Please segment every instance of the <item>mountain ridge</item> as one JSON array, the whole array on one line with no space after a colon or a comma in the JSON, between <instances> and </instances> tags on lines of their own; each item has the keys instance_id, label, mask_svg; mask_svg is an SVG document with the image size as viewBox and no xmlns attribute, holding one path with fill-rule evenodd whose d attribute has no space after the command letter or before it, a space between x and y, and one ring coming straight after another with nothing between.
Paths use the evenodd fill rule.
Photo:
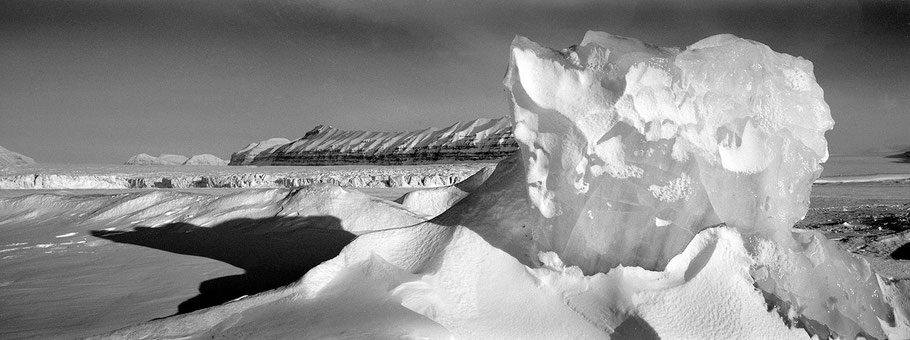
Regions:
<instances>
[{"instance_id":1,"label":"mountain ridge","mask_svg":"<svg viewBox=\"0 0 910 340\"><path fill-rule=\"evenodd\" d=\"M252 143L243 149L232 154L229 165L324 165L369 164L391 165L447 163L457 161L489 161L502 159L518 150L518 145L513 136L511 122L508 116L494 119L483 118L466 122L459 122L444 128L433 128L404 132L382 132L341 130L327 125L319 125L294 141L281 138L273 138L257 143Z\"/></svg>"}]
</instances>

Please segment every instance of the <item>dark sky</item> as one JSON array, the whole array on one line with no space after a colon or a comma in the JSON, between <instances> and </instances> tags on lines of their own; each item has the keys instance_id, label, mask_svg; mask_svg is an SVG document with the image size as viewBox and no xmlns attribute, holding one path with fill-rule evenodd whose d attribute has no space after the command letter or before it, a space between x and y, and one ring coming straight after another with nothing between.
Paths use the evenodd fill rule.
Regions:
<instances>
[{"instance_id":1,"label":"dark sky","mask_svg":"<svg viewBox=\"0 0 910 340\"><path fill-rule=\"evenodd\" d=\"M685 46L712 34L729 33L762 42L776 50L812 60L837 124L827 135L832 153L853 153L872 148L910 144L910 1L748 1L498 1L480 2L443 0L369 1L112 0L108 1L0 0L0 145L47 163L120 163L137 153L215 154L224 158L249 143L273 137L298 138L319 123L346 129L397 131L446 126L456 121L509 115L501 80L507 67L509 42L517 34L556 48L579 43L587 30L600 30L666 46Z\"/></svg>"}]
</instances>

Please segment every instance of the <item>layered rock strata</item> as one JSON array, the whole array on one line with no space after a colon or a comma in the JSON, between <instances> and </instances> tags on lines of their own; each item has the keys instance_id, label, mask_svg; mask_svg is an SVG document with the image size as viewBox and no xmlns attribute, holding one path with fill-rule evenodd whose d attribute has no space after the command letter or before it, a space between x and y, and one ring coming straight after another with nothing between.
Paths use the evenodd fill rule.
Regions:
<instances>
[{"instance_id":1,"label":"layered rock strata","mask_svg":"<svg viewBox=\"0 0 910 340\"><path fill-rule=\"evenodd\" d=\"M480 119L468 122L463 122L441 129L430 128L418 131L404 132L385 132L347 131L321 125L308 132L302 137L293 141L277 138L251 144L231 156L230 165L327 165L360 164L396 165L405 164L427 164L472 161L486 161L499 160L517 151L519 146L512 136L512 127L509 119L504 117L496 119Z\"/></svg>"}]
</instances>

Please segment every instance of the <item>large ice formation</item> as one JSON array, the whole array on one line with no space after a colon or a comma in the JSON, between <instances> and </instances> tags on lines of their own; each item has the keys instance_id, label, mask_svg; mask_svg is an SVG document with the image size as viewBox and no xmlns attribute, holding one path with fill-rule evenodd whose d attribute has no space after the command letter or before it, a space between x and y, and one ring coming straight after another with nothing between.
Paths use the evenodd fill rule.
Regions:
<instances>
[{"instance_id":1,"label":"large ice formation","mask_svg":"<svg viewBox=\"0 0 910 340\"><path fill-rule=\"evenodd\" d=\"M506 78L520 153L501 162L485 182L430 221L389 229L379 226L357 237L334 258L313 269L294 285L203 311L126 328L108 335L113 338L251 336L266 338L296 337L433 338L789 338L828 337L907 338L907 300L899 285L880 279L865 262L837 249L819 233L793 230L791 225L806 214L810 187L827 156L824 134L834 124L809 61L776 52L759 43L727 35L709 37L683 49L658 47L604 33L589 32L580 45L554 51L518 36L511 45L511 62Z\"/></svg>"},{"instance_id":2,"label":"large ice formation","mask_svg":"<svg viewBox=\"0 0 910 340\"><path fill-rule=\"evenodd\" d=\"M15 166L30 165L35 163L34 159L12 151L4 148L0 145L0 167Z\"/></svg>"},{"instance_id":3,"label":"large ice formation","mask_svg":"<svg viewBox=\"0 0 910 340\"><path fill-rule=\"evenodd\" d=\"M751 268L757 286L783 307L794 308L807 328L819 323L837 335L851 337L864 332L875 337L883 337L879 321L894 318L881 301L879 287L867 264L837 250L818 233L792 231L791 226L806 214L812 181L817 178L828 155L824 133L834 125L809 61L776 52L762 44L728 35L711 36L684 49L659 48L603 33L590 32L579 46L555 52L520 37L513 42L511 67L504 83L511 89L517 137L527 173L528 197L544 218L542 223L532 227L536 247L557 252L566 261L589 273L604 272L619 265L661 269L689 243L695 233L720 222L740 231L755 262Z\"/></svg>"},{"instance_id":4,"label":"large ice formation","mask_svg":"<svg viewBox=\"0 0 910 340\"><path fill-rule=\"evenodd\" d=\"M231 165L327 165L354 164L381 164L386 165L448 163L455 161L466 161L499 160L517 151L518 145L512 137L512 128L508 117L494 119L479 119L467 122L459 122L443 129L429 128L417 131L397 132L344 131L328 126L320 125L297 140L291 141L281 138L274 138L249 145L231 156Z\"/></svg>"}]
</instances>

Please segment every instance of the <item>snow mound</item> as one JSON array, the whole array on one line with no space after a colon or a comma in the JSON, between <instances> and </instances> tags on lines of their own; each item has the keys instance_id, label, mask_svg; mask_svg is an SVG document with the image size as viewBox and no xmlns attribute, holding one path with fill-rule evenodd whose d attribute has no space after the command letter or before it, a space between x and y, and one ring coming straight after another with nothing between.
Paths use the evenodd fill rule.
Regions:
<instances>
[{"instance_id":1,"label":"snow mound","mask_svg":"<svg viewBox=\"0 0 910 340\"><path fill-rule=\"evenodd\" d=\"M377 227L359 235L338 256L313 269L293 285L195 313L150 322L106 335L111 338L202 337L308 338L358 336L366 338L785 338L908 338L906 292L872 272L868 263L839 250L819 233L794 230L791 226L807 212L810 187L828 156L824 133L834 125L808 60L774 52L760 43L726 35L711 36L685 48L661 48L600 32L589 32L579 46L553 51L519 36L512 42L510 66L504 82L510 94L515 136L521 152L502 161L483 183L430 221L394 228ZM410 206L433 213L461 194L442 191ZM380 226L383 209L363 214L375 217Z\"/></svg>"},{"instance_id":2,"label":"snow mound","mask_svg":"<svg viewBox=\"0 0 910 340\"><path fill-rule=\"evenodd\" d=\"M20 166L36 164L36 162L31 158L23 155L4 148L0 145L0 167L15 166Z\"/></svg>"},{"instance_id":3,"label":"snow mound","mask_svg":"<svg viewBox=\"0 0 910 340\"><path fill-rule=\"evenodd\" d=\"M182 165L211 165L218 166L227 165L228 161L222 159L216 156L209 154L202 154L200 155L195 155L186 160Z\"/></svg>"},{"instance_id":4,"label":"snow mound","mask_svg":"<svg viewBox=\"0 0 910 340\"><path fill-rule=\"evenodd\" d=\"M441 187L415 190L407 193L393 201L401 204L410 210L424 214L428 216L436 216L445 211L482 185L489 177L492 173L495 167L486 167L481 169L476 173L463 181L452 185Z\"/></svg>"},{"instance_id":5,"label":"snow mound","mask_svg":"<svg viewBox=\"0 0 910 340\"><path fill-rule=\"evenodd\" d=\"M302 138L292 141L280 138L275 138L252 144L232 155L230 165L329 165L352 164L424 164L466 161L499 160L515 152L518 147L512 136L511 124L507 117L495 119L482 119L458 123L443 129L430 128L418 131L404 132L377 132L340 130L329 126L320 125L305 134Z\"/></svg>"}]
</instances>

